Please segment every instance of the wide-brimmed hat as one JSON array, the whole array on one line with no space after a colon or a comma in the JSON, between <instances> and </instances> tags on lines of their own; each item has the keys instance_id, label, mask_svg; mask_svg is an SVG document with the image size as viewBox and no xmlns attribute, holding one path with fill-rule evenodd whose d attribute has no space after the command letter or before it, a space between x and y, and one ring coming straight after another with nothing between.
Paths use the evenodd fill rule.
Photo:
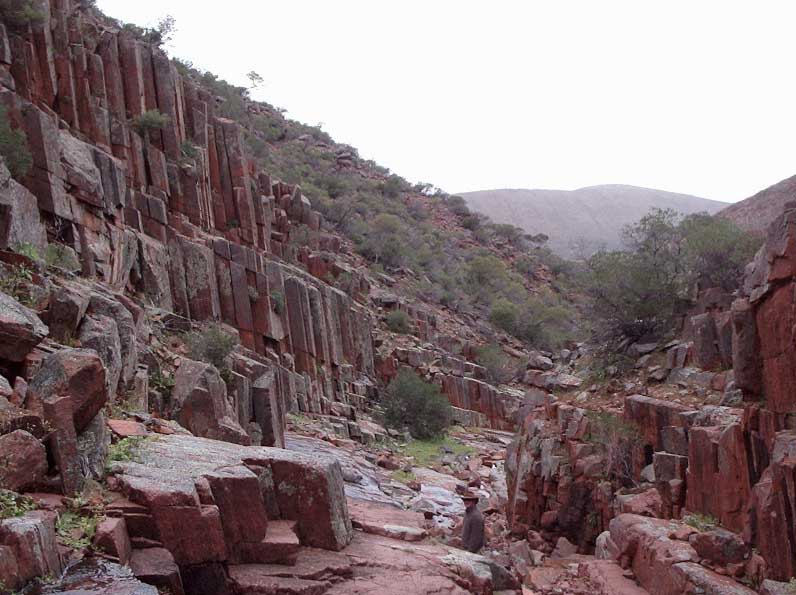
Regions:
<instances>
[{"instance_id":1,"label":"wide-brimmed hat","mask_svg":"<svg viewBox=\"0 0 796 595\"><path fill-rule=\"evenodd\" d=\"M461 499L465 501L472 500L478 501L480 498L479 494L471 490L467 490L461 495Z\"/></svg>"}]
</instances>

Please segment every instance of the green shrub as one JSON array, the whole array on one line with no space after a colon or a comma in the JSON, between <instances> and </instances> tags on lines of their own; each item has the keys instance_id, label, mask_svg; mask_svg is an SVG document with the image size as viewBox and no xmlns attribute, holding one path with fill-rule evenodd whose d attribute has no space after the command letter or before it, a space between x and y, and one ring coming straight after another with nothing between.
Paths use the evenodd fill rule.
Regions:
<instances>
[{"instance_id":1,"label":"green shrub","mask_svg":"<svg viewBox=\"0 0 796 595\"><path fill-rule=\"evenodd\" d=\"M520 317L520 308L515 304L502 297L493 303L490 309L489 319L492 324L508 333L513 334L517 331Z\"/></svg>"},{"instance_id":2,"label":"green shrub","mask_svg":"<svg viewBox=\"0 0 796 595\"><path fill-rule=\"evenodd\" d=\"M37 24L43 22L45 18L45 14L37 8L32 0L0 0L0 19L14 28L22 28L32 24Z\"/></svg>"},{"instance_id":3,"label":"green shrub","mask_svg":"<svg viewBox=\"0 0 796 595\"><path fill-rule=\"evenodd\" d=\"M0 104L0 154L4 159L9 170L12 176L15 180L21 180L26 176L32 165L32 157L28 145L26 134L21 130L11 128L7 113L6 107Z\"/></svg>"},{"instance_id":4,"label":"green shrub","mask_svg":"<svg viewBox=\"0 0 796 595\"><path fill-rule=\"evenodd\" d=\"M0 267L0 291L11 296L22 304L28 307L31 307L36 303L28 288L33 279L33 271L22 265Z\"/></svg>"},{"instance_id":5,"label":"green shrub","mask_svg":"<svg viewBox=\"0 0 796 595\"><path fill-rule=\"evenodd\" d=\"M133 126L142 136L147 137L150 132L163 129L169 122L169 117L156 109L146 111L133 120Z\"/></svg>"},{"instance_id":6,"label":"green shrub","mask_svg":"<svg viewBox=\"0 0 796 595\"><path fill-rule=\"evenodd\" d=\"M586 413L589 421L589 435L587 439L602 450L605 461L605 469L608 477L617 479L622 485L630 485L635 483L633 477L633 463L632 459L633 447L640 441L640 433L637 426L616 415L606 412L590 411Z\"/></svg>"},{"instance_id":7,"label":"green shrub","mask_svg":"<svg viewBox=\"0 0 796 595\"><path fill-rule=\"evenodd\" d=\"M81 266L74 251L70 248L62 244L54 243L49 243L45 249L44 262L48 268L53 268L60 269L67 272L73 272L79 270Z\"/></svg>"},{"instance_id":8,"label":"green shrub","mask_svg":"<svg viewBox=\"0 0 796 595\"><path fill-rule=\"evenodd\" d=\"M400 310L396 310L389 313L386 319L386 323L388 327L392 332L404 334L410 333L411 325L409 317L406 312Z\"/></svg>"},{"instance_id":9,"label":"green shrub","mask_svg":"<svg viewBox=\"0 0 796 595\"><path fill-rule=\"evenodd\" d=\"M382 404L384 411L385 423L390 427L398 429L408 428L413 437L423 439L441 436L450 424L452 415L451 406L447 399L441 394L438 386L425 382L412 371L402 370L386 389Z\"/></svg>"},{"instance_id":10,"label":"green shrub","mask_svg":"<svg viewBox=\"0 0 796 595\"><path fill-rule=\"evenodd\" d=\"M512 365L512 360L503 351L498 345L488 345L477 348L476 359L477 363L484 367L486 371L487 378L490 382L498 384L509 382L514 377L516 370L516 366Z\"/></svg>"},{"instance_id":11,"label":"green shrub","mask_svg":"<svg viewBox=\"0 0 796 595\"><path fill-rule=\"evenodd\" d=\"M195 161L199 159L200 155L199 149L194 143L189 140L186 140L181 143L180 149L182 157L187 160Z\"/></svg>"},{"instance_id":12,"label":"green shrub","mask_svg":"<svg viewBox=\"0 0 796 595\"><path fill-rule=\"evenodd\" d=\"M276 314L281 315L285 310L285 306L286 306L284 294L278 290L272 290L270 294L271 306L273 310Z\"/></svg>"},{"instance_id":13,"label":"green shrub","mask_svg":"<svg viewBox=\"0 0 796 595\"><path fill-rule=\"evenodd\" d=\"M220 325L210 324L201 330L186 334L186 342L190 350L190 354L193 359L199 360L213 365L221 372L227 369L227 358L238 343L237 337L223 329Z\"/></svg>"},{"instance_id":14,"label":"green shrub","mask_svg":"<svg viewBox=\"0 0 796 595\"><path fill-rule=\"evenodd\" d=\"M35 262L41 262L41 257L37 248L37 247L29 243L25 242L14 246L13 251L26 257Z\"/></svg>"}]
</instances>

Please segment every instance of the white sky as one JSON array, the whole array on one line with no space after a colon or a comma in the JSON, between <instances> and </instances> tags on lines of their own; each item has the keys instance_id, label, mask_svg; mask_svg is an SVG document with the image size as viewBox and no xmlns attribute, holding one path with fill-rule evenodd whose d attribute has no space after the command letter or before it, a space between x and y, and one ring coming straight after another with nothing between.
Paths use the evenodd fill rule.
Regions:
<instances>
[{"instance_id":1,"label":"white sky","mask_svg":"<svg viewBox=\"0 0 796 595\"><path fill-rule=\"evenodd\" d=\"M249 70L260 72L266 83L253 96L288 110L289 117L322 126L332 136L412 181L428 181L450 192L497 188L572 188L605 183L635 184L729 201L741 199L796 172L796 79L794 75L796 3L791 0L740 1L728 0L529 0L525 1L411 0L283 0L275 1L98 0L99 7L111 16L141 25L153 24L166 13L175 16L178 30L168 51L241 86Z\"/></svg>"}]
</instances>

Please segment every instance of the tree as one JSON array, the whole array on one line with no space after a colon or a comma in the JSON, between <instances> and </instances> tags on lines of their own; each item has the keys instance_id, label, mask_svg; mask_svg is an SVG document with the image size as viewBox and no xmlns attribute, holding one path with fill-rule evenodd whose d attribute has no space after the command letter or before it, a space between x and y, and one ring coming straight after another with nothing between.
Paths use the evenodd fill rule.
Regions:
<instances>
[{"instance_id":1,"label":"tree","mask_svg":"<svg viewBox=\"0 0 796 595\"><path fill-rule=\"evenodd\" d=\"M438 386L424 381L416 374L409 370L401 370L388 386L382 403L386 425L399 430L408 428L413 437L423 439L434 438L442 435L450 424L452 417L451 405L441 393Z\"/></svg>"},{"instance_id":2,"label":"tree","mask_svg":"<svg viewBox=\"0 0 796 595\"><path fill-rule=\"evenodd\" d=\"M701 288L718 287L730 292L738 287L742 280L746 264L751 261L761 244L760 237L742 230L730 220L722 217L714 217L706 213L698 213L684 218L679 227L683 242L684 267L688 274L688 282Z\"/></svg>"},{"instance_id":3,"label":"tree","mask_svg":"<svg viewBox=\"0 0 796 595\"><path fill-rule=\"evenodd\" d=\"M257 73L257 72L252 70L247 73L246 76L249 80L251 84L249 88L250 90L258 87L263 84L264 80L262 76Z\"/></svg>"}]
</instances>

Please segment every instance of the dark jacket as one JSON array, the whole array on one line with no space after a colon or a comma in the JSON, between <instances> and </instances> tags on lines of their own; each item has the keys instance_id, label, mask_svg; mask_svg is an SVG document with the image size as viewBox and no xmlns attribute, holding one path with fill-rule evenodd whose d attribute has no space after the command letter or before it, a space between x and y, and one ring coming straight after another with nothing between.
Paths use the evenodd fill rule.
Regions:
<instances>
[{"instance_id":1,"label":"dark jacket","mask_svg":"<svg viewBox=\"0 0 796 595\"><path fill-rule=\"evenodd\" d=\"M483 517L476 505L465 512L462 534L463 548L470 552L475 553L480 551L484 545L484 522Z\"/></svg>"}]
</instances>

